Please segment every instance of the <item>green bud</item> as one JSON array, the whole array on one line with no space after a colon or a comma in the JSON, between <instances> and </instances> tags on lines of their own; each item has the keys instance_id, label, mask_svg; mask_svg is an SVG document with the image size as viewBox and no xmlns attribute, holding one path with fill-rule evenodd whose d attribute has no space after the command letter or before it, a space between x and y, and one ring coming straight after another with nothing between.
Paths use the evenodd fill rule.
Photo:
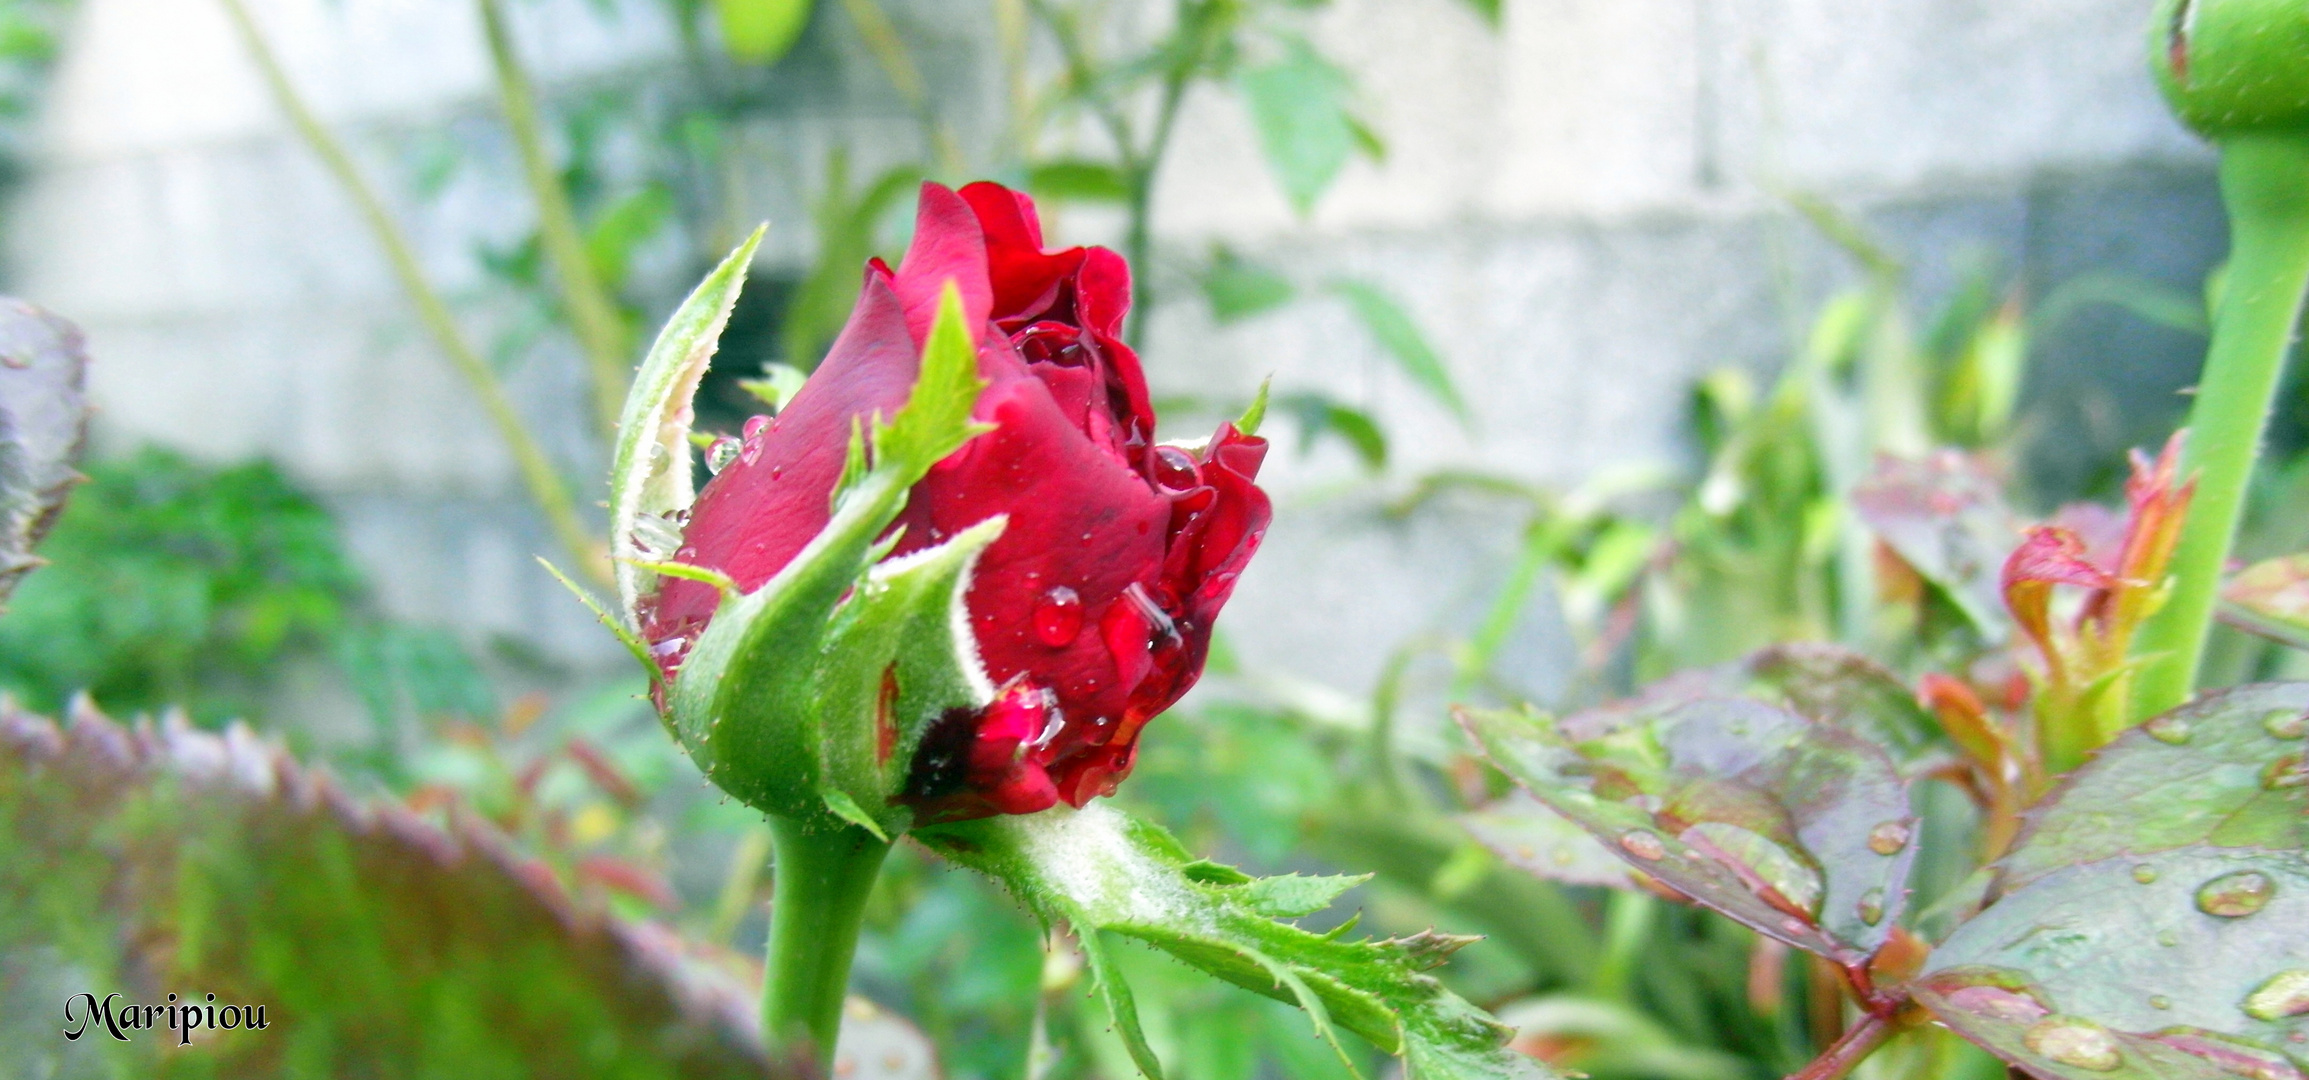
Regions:
<instances>
[{"instance_id":1,"label":"green bud","mask_svg":"<svg viewBox=\"0 0 2309 1080\"><path fill-rule=\"evenodd\" d=\"M2176 115L2199 133L2215 141L2243 133L2309 132L2309 0L2160 0L2152 23L2152 71Z\"/></svg>"}]
</instances>

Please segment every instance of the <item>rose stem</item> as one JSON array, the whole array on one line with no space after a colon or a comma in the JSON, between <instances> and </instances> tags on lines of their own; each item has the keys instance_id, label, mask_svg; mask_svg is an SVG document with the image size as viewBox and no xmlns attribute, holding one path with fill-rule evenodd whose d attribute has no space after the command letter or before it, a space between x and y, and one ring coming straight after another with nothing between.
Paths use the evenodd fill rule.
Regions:
<instances>
[{"instance_id":1,"label":"rose stem","mask_svg":"<svg viewBox=\"0 0 2309 1080\"><path fill-rule=\"evenodd\" d=\"M2197 487L2171 566L2173 589L2165 605L2146 623L2135 650L2145 663L2135 684L2132 718L2138 721L2184 704L2194 687L2218 596L2221 575L2236 532L2247 485L2309 283L2309 138L2289 133L2245 133L2221 140L2220 185L2232 227L2232 250L2203 373L2190 415L2183 473L2196 475Z\"/></svg>"},{"instance_id":2,"label":"rose stem","mask_svg":"<svg viewBox=\"0 0 2309 1080\"><path fill-rule=\"evenodd\" d=\"M1894 1026L1881 1016L1866 1013L1827 1050L1789 1078L1789 1080L1838 1080L1883 1043L1895 1030Z\"/></svg>"},{"instance_id":3,"label":"rose stem","mask_svg":"<svg viewBox=\"0 0 2309 1080\"><path fill-rule=\"evenodd\" d=\"M772 815L769 820L775 857L773 893L763 999L764 1037L773 1058L812 1059L820 1076L830 1075L849 974L868 898L890 845L860 827L846 825L836 828Z\"/></svg>"}]
</instances>

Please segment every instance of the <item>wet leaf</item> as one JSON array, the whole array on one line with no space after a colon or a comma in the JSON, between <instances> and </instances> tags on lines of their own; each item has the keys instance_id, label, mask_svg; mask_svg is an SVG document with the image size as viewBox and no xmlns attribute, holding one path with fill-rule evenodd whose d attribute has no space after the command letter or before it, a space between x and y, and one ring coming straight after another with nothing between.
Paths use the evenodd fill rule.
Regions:
<instances>
[{"instance_id":1,"label":"wet leaf","mask_svg":"<svg viewBox=\"0 0 2309 1080\"><path fill-rule=\"evenodd\" d=\"M1075 159L1037 163L1028 169L1026 188L1038 199L1049 201L1067 201L1121 204L1129 200L1131 192L1129 183L1118 168L1108 163Z\"/></svg>"},{"instance_id":2,"label":"wet leaf","mask_svg":"<svg viewBox=\"0 0 2309 1080\"><path fill-rule=\"evenodd\" d=\"M1944 761L1950 746L1937 721L1919 704L1916 692L1891 671L1863 655L1833 644L1799 642L1765 647L1737 661L1683 672L1649 685L1632 700L1604 708L1658 712L1680 703L1712 697L1736 696L1759 701L1854 734L1890 756L1906 775L1914 775Z\"/></svg>"},{"instance_id":3,"label":"wet leaf","mask_svg":"<svg viewBox=\"0 0 2309 1080\"><path fill-rule=\"evenodd\" d=\"M0 715L0 898L0 957L40 956L68 975L63 993L119 993L132 1002L162 1001L167 992L215 993L218 1003L267 1007L266 1030L195 1032L194 1048L128 1068L121 1075L395 1075L683 1078L781 1076L763 1056L753 1016L752 973L690 946L659 924L624 921L574 904L544 865L515 855L497 835L467 819L444 831L396 805L365 806L237 726L220 737L171 723L129 731L89 713L64 732L39 717ZM96 1053L96 1044L52 1039L1 1054ZM148 1032L116 1053L153 1053L158 1033ZM17 1006L52 1015L57 1000L47 997Z\"/></svg>"},{"instance_id":4,"label":"wet leaf","mask_svg":"<svg viewBox=\"0 0 2309 1080\"><path fill-rule=\"evenodd\" d=\"M1633 883L1627 866L1583 827L1520 789L1479 809L1458 816L1459 823L1482 844L1512 866L1541 878L1573 884L1627 888Z\"/></svg>"},{"instance_id":5,"label":"wet leaf","mask_svg":"<svg viewBox=\"0 0 2309 1080\"><path fill-rule=\"evenodd\" d=\"M2299 852L2190 846L2063 867L2029 881L1959 928L1935 950L1914 993L1937 1018L1986 1049L2040 1076L2077 1080L2299 1080L2309 1063L2309 904L2309 865ZM2257 883L2262 899L2227 908L2221 901L2255 893L2238 882ZM2304 984L2300 996L2287 996L2292 975Z\"/></svg>"},{"instance_id":6,"label":"wet leaf","mask_svg":"<svg viewBox=\"0 0 2309 1080\"><path fill-rule=\"evenodd\" d=\"M2309 704L2309 683L2254 684L2212 693L2123 734L2068 776L2030 811L2012 852L2001 862L1997 889L2009 892L2070 865L2199 845L2242 848L2300 849L2309 838L2309 784L2282 784L2284 762L2300 760Z\"/></svg>"},{"instance_id":7,"label":"wet leaf","mask_svg":"<svg viewBox=\"0 0 2309 1080\"><path fill-rule=\"evenodd\" d=\"M1915 847L1904 782L1881 752L1847 731L1757 702L1732 698L1705 698L1656 708L1637 701L1556 720L1533 715L1462 710L1460 720L1494 763L1553 809L1581 825L1630 865L1698 902L1779 940L1846 964L1863 963L1896 924Z\"/></svg>"},{"instance_id":8,"label":"wet leaf","mask_svg":"<svg viewBox=\"0 0 2309 1080\"><path fill-rule=\"evenodd\" d=\"M2309 554L2296 554L2259 562L2245 569L2224 585L2221 595L2223 618L2244 628L2296 648L2309 649Z\"/></svg>"},{"instance_id":9,"label":"wet leaf","mask_svg":"<svg viewBox=\"0 0 2309 1080\"><path fill-rule=\"evenodd\" d=\"M2000 642L2010 633L1997 573L2019 539L2019 521L2004 501L2000 483L1978 459L1955 451L1941 451L1920 462L1881 457L1874 472L1852 491L1853 506L1863 521L1906 562L1953 601L1990 642Z\"/></svg>"},{"instance_id":10,"label":"wet leaf","mask_svg":"<svg viewBox=\"0 0 2309 1080\"><path fill-rule=\"evenodd\" d=\"M81 332L69 322L22 301L0 297L0 611L17 581L40 564L31 549L54 523L78 474L75 469L85 434L89 408L84 391L87 360Z\"/></svg>"},{"instance_id":11,"label":"wet leaf","mask_svg":"<svg viewBox=\"0 0 2309 1080\"><path fill-rule=\"evenodd\" d=\"M1073 928L1114 1022L1140 1069L1152 1078L1162 1075L1112 951L1124 937L1153 946L1192 967L1305 1010L1318 1035L1335 1042L1334 1027L1352 1031L1403 1059L1409 1080L1542 1080L1553 1075L1545 1066L1504 1048L1510 1032L1426 973L1471 939L1428 932L1402 939L1372 940L1317 934L1272 918L1326 900L1359 878L1255 879L1190 857L1167 832L1096 803L1080 811L1064 809L930 827L915 834L938 852L1000 881L1047 923L1063 921Z\"/></svg>"}]
</instances>

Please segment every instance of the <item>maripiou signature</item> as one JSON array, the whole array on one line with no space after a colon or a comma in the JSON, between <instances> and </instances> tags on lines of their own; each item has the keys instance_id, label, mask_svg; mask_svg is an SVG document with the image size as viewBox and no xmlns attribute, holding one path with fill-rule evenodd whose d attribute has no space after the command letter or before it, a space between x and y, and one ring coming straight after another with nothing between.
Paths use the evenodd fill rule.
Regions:
<instances>
[{"instance_id":1,"label":"maripiou signature","mask_svg":"<svg viewBox=\"0 0 2309 1080\"><path fill-rule=\"evenodd\" d=\"M99 1001L93 993L80 993L67 998L64 1003L65 1023L62 1033L68 1041L76 1041L95 1026L120 1041L131 1041L133 1031L165 1030L177 1033L182 1045L189 1045L194 1030L264 1029L268 1026L264 1006L216 1005L214 993L206 994L204 1002L180 1001L177 994L169 993L165 1004L115 1004L122 994L112 992ZM85 1011L76 1007L85 1004Z\"/></svg>"}]
</instances>

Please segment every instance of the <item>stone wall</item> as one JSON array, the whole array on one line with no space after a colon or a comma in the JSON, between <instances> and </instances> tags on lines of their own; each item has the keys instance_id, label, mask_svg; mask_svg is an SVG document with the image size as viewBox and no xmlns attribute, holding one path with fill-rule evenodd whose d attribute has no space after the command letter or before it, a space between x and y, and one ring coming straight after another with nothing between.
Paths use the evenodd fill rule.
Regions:
<instances>
[{"instance_id":1,"label":"stone wall","mask_svg":"<svg viewBox=\"0 0 2309 1080\"><path fill-rule=\"evenodd\" d=\"M1266 173L1238 101L1214 88L1192 95L1158 193L1159 239L1179 254L1222 240L1311 284L1344 273L1380 282L1410 304L1476 408L1467 428L1409 388L1335 304L1309 302L1223 329L1189 301L1166 306L1151 328L1150 370L1159 390L1244 394L1269 372L1281 387L1319 385L1376 410L1395 437L1398 475L1453 465L1568 485L1615 466L1688 464L1681 409L1692 379L1725 363L1769 373L1820 299L1854 272L1782 208L1781 192L1808 191L1855 210L1910 266L1918 306L1947 291L1967 258L1998 257L2035 296L2084 270L2128 273L2192 289L2224 246L2207 153L2169 120L2141 70L2147 0L1510 0L1496 32L1455 0L1338 0L1319 26L1324 45L1353 68L1389 157L1353 165L1308 221L1295 217ZM613 663L616 650L526 557L548 544L517 496L508 460L412 319L350 206L279 118L214 0L81 0L32 178L8 214L8 286L82 322L97 354L104 447L158 440L216 458L271 454L336 502L389 607L409 617L535 637L572 660ZM528 213L495 123L472 8L461 0L259 0L253 4L297 78L409 217L426 265L485 329L492 317L474 245L520 234ZM1410 525L1383 522L1343 454L1292 455L1286 441L1271 474L1283 511L1224 625L1247 662L1360 693L1393 643L1422 630L1462 627L1500 577L1516 523L1495 506L1450 504ZM2038 455L2045 476L2071 477L2170 418L2200 343L2109 311L2090 311L2043 340L2030 390L2062 433ZM750 194L775 228L764 272L801 265L811 245L800 184L837 142L855 146L863 165L915 154L918 132L826 3L794 64L791 109L752 132L768 168ZM657 6L626 0L607 19L587 0L515 3L523 52L557 87L644 76L676 46ZM976 2L915 0L897 15L930 39L926 63L968 140L991 130L998 91ZM581 388L535 361L508 376L546 428L571 431ZM413 171L428 139L450 139L469 165L422 198ZM1562 637L1539 617L1515 661L1544 689ZM1080 211L1055 216L1067 240L1107 238L1112 220ZM676 242L650 265L669 284L693 269ZM555 446L573 468L591 468L582 439Z\"/></svg>"}]
</instances>

